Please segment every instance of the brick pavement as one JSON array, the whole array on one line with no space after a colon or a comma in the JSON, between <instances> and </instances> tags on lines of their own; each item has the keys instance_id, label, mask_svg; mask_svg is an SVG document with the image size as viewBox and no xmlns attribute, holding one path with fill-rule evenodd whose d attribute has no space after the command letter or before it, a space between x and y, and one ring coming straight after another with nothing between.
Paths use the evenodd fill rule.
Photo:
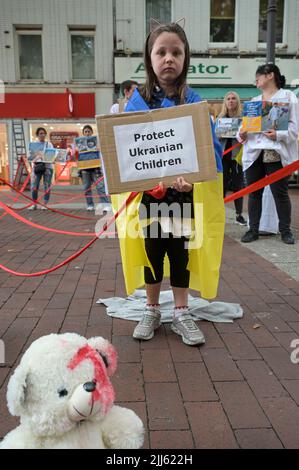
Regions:
<instances>
[{"instance_id":1,"label":"brick pavement","mask_svg":"<svg viewBox=\"0 0 299 470\"><path fill-rule=\"evenodd\" d=\"M6 345L6 363L0 367L0 438L17 424L18 420L8 414L5 397L8 377L31 342L40 336L48 333L73 331L86 336L101 335L113 342L119 352L119 367L113 379L118 403L134 409L142 419L146 427L145 448L299 448L299 366L290 362L290 341L299 337L299 283L271 263L231 238L226 237L225 242L218 300L241 303L244 310L244 317L232 324L201 322L207 343L199 348L186 346L171 332L168 324L162 326L152 341L141 343L132 339L133 322L107 317L104 306L95 304L98 297L125 296L120 257L117 240L99 240L79 258L61 269L47 276L29 279L11 276L0 271L0 334ZM52 234L31 229L7 216L1 219L0 262L18 271L37 271L58 263L87 243L87 239ZM41 211L22 214L40 224L77 231L94 230L94 222L71 219ZM293 190L294 217L299 228L299 190ZM71 213L85 215L84 211L70 211Z\"/></svg>"}]
</instances>

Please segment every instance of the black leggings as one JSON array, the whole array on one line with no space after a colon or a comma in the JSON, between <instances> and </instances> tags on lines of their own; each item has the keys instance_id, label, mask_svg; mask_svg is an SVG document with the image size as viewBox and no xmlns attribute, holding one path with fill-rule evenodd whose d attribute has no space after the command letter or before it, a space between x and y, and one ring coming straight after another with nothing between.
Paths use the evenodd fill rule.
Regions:
<instances>
[{"instance_id":1,"label":"black leggings","mask_svg":"<svg viewBox=\"0 0 299 470\"><path fill-rule=\"evenodd\" d=\"M144 269L145 282L148 284L156 284L161 282L163 278L163 267L165 254L167 254L170 262L170 282L172 287L188 288L190 274L187 267L189 257L188 254L188 239L185 237L176 237L171 234L167 234L163 233L159 225L157 229L158 234L158 238L145 237L145 247L148 258L152 265L155 274L155 278L152 274L150 268L146 267ZM153 224L147 228L149 229L153 229Z\"/></svg>"},{"instance_id":2,"label":"black leggings","mask_svg":"<svg viewBox=\"0 0 299 470\"><path fill-rule=\"evenodd\" d=\"M288 192L288 181L289 177L285 177L274 183L270 184L270 188L274 199L279 220L279 231L282 233L290 230L291 216L291 204ZM245 172L245 178L247 186L272 173L282 168L282 164L280 161L271 163L267 163L263 162L263 151L258 158ZM249 194L248 204L248 208L250 228L258 232L262 209L262 202L263 188L261 189Z\"/></svg>"}]
</instances>

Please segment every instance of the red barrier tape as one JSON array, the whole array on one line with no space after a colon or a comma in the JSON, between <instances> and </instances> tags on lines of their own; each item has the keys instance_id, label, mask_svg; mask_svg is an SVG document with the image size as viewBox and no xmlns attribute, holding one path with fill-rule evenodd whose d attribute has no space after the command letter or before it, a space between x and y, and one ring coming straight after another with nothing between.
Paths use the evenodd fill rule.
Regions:
<instances>
[{"instance_id":1,"label":"red barrier tape","mask_svg":"<svg viewBox=\"0 0 299 470\"><path fill-rule=\"evenodd\" d=\"M119 215L138 194L138 192L131 192L130 194L122 206L104 226L102 230L89 242L85 246L75 253L59 264L53 267L39 272L31 273L25 273L19 272L12 270L1 264L0 265L0 269L1 269L11 274L22 277L35 277L47 274L52 272L62 267L78 257L88 248L105 232L107 232L107 230L116 219Z\"/></svg>"},{"instance_id":2,"label":"red barrier tape","mask_svg":"<svg viewBox=\"0 0 299 470\"><path fill-rule=\"evenodd\" d=\"M52 228L40 225L26 219L7 206L7 205L0 201L0 207L1 207L7 212L15 218L28 225L38 229L46 231L55 233L62 234L77 236L81 236L88 237L94 236L96 235L95 231L88 234L84 232L79 232L65 231Z\"/></svg>"},{"instance_id":3,"label":"red barrier tape","mask_svg":"<svg viewBox=\"0 0 299 470\"><path fill-rule=\"evenodd\" d=\"M94 218L78 216L77 215L69 214L59 210L52 208L51 208L44 204L39 202L40 205L47 208L47 210L60 214L67 217L83 220L94 220ZM19 210L19 211L29 207L31 206L34 201L33 200L33 199L23 194L19 194L24 198L32 202L32 203L27 205L23 208ZM7 181L5 184L15 191L15 192L19 193L20 192L9 183ZM6 206L12 209L14 208L10 206ZM2 181L2 178L0 178L0 181ZM11 196L7 195L5 196L9 197ZM15 210L17 210L18 209L14 209Z\"/></svg>"},{"instance_id":4,"label":"red barrier tape","mask_svg":"<svg viewBox=\"0 0 299 470\"><path fill-rule=\"evenodd\" d=\"M298 169L299 169L299 160L296 161L269 175L250 185L243 189L228 196L224 198L224 203L227 203L251 193L263 188L268 185L273 183L289 175Z\"/></svg>"},{"instance_id":5,"label":"red barrier tape","mask_svg":"<svg viewBox=\"0 0 299 470\"><path fill-rule=\"evenodd\" d=\"M223 150L222 157L236 148L242 145L242 144L238 142L238 143L232 146L224 151Z\"/></svg>"}]
</instances>

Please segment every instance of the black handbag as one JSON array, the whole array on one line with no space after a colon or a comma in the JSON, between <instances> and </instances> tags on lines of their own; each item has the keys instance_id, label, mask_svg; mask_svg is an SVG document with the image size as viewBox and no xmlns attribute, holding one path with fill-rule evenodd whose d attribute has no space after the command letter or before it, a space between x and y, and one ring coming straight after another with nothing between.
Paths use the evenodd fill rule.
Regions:
<instances>
[{"instance_id":1,"label":"black handbag","mask_svg":"<svg viewBox=\"0 0 299 470\"><path fill-rule=\"evenodd\" d=\"M34 165L34 173L37 175L41 175L45 174L46 168L46 166L44 162L36 162Z\"/></svg>"}]
</instances>

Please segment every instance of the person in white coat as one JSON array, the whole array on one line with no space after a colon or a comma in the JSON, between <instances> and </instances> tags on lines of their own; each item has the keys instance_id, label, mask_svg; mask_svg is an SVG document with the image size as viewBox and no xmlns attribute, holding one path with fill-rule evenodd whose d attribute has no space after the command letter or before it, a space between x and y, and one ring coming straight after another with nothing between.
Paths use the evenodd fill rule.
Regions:
<instances>
[{"instance_id":1,"label":"person in white coat","mask_svg":"<svg viewBox=\"0 0 299 470\"><path fill-rule=\"evenodd\" d=\"M263 93L251 101L270 101L289 100L289 106L288 131L282 131L271 129L262 133L247 133L241 128L236 138L244 144L242 161L245 174L245 184L249 185L293 162L298 159L298 144L297 140L299 129L299 107L297 98L291 91L282 89L285 85L285 79L276 65L270 63L259 66L256 72L256 85ZM294 237L291 230L291 203L288 192L288 176L270 185L276 208L279 221L279 231L283 242L287 244L294 244ZM259 238L259 229L262 207L263 188L250 194L248 199L249 229L240 240L245 243L253 242Z\"/></svg>"}]
</instances>

